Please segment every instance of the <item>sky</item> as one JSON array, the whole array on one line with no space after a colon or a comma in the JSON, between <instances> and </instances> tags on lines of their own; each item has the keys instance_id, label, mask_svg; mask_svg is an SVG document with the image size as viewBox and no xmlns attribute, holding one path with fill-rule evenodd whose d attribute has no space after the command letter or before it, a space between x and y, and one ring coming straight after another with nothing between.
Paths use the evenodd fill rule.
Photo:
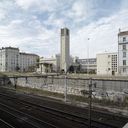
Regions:
<instances>
[{"instance_id":1,"label":"sky","mask_svg":"<svg viewBox=\"0 0 128 128\"><path fill-rule=\"evenodd\" d=\"M60 53L60 29L66 27L70 29L70 54L73 56L78 56L79 58L96 57L96 54L104 52L117 52L118 48L118 40L117 35L119 31L119 27L123 31L128 30L128 0L0 0L0 47L8 47L10 46L19 48L21 52L34 53L44 57L49 57L54 55Z\"/></svg>"}]
</instances>

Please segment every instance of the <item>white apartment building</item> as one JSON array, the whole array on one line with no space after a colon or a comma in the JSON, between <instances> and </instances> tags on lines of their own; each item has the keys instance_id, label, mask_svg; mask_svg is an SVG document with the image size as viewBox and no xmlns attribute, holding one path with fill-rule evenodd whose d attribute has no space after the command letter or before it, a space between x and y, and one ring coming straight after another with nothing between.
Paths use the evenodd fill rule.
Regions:
<instances>
[{"instance_id":1,"label":"white apartment building","mask_svg":"<svg viewBox=\"0 0 128 128\"><path fill-rule=\"evenodd\" d=\"M19 48L9 47L2 47L2 49L0 49L0 71L4 72L7 71L29 71L31 68L31 71L33 66L35 67L37 63L36 64L38 56L34 54L22 53L19 52Z\"/></svg>"},{"instance_id":2,"label":"white apartment building","mask_svg":"<svg viewBox=\"0 0 128 128\"><path fill-rule=\"evenodd\" d=\"M118 34L118 61L119 59L118 64L118 68L119 74L124 75L128 75L128 31L122 31L121 33L121 30Z\"/></svg>"},{"instance_id":3,"label":"white apartment building","mask_svg":"<svg viewBox=\"0 0 128 128\"><path fill-rule=\"evenodd\" d=\"M4 72L5 71L16 71L18 69L19 65L19 49L17 48L7 47L3 48L3 46L1 50L0 48L0 71Z\"/></svg>"},{"instance_id":4,"label":"white apartment building","mask_svg":"<svg viewBox=\"0 0 128 128\"><path fill-rule=\"evenodd\" d=\"M61 30L61 34L60 38L61 42L60 46L61 46L60 61L60 70L64 70L66 73L69 68L70 64L70 33L69 29L65 28L62 28Z\"/></svg>"},{"instance_id":5,"label":"white apartment building","mask_svg":"<svg viewBox=\"0 0 128 128\"><path fill-rule=\"evenodd\" d=\"M97 54L97 74L100 75L116 75L118 72L118 62L117 58L118 60L117 55L119 53L100 53L102 54Z\"/></svg>"},{"instance_id":6,"label":"white apartment building","mask_svg":"<svg viewBox=\"0 0 128 128\"><path fill-rule=\"evenodd\" d=\"M56 56L52 56L51 58L45 58L41 57L39 63L39 69L38 67L37 72L41 73L45 73L50 72L48 73L55 72L59 72L60 70L60 55L54 55Z\"/></svg>"}]
</instances>

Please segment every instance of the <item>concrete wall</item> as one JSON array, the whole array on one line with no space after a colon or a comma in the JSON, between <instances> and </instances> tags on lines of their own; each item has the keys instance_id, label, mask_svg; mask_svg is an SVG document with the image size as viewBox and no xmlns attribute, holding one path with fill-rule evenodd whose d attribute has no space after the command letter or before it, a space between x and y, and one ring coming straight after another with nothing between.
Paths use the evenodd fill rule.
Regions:
<instances>
[{"instance_id":1,"label":"concrete wall","mask_svg":"<svg viewBox=\"0 0 128 128\"><path fill-rule=\"evenodd\" d=\"M116 100L120 99L120 101L124 101L122 100L126 97L124 96L128 96L128 81L124 80L126 81L107 80L93 80L92 83L95 84L96 84L96 89L94 86L92 87L93 93L94 96L100 99L102 98L106 98L112 100ZM65 92L65 79L60 79L51 77L49 78L34 77L30 77L28 78L18 78L17 81L17 85L25 87L37 88L40 89L54 92L63 93ZM70 94L78 95L82 95L81 91L84 90L88 91L88 86L89 80L71 79L67 79L67 93ZM12 78L10 79L13 84L14 84L14 79Z\"/></svg>"}]
</instances>

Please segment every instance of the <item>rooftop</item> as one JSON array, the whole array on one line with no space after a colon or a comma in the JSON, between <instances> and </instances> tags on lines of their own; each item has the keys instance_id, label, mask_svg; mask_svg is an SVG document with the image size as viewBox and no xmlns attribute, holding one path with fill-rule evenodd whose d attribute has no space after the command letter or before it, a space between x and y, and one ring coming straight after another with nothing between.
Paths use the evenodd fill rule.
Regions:
<instances>
[{"instance_id":1,"label":"rooftop","mask_svg":"<svg viewBox=\"0 0 128 128\"><path fill-rule=\"evenodd\" d=\"M118 35L119 36L128 35L128 31L121 31L123 32L119 32Z\"/></svg>"}]
</instances>

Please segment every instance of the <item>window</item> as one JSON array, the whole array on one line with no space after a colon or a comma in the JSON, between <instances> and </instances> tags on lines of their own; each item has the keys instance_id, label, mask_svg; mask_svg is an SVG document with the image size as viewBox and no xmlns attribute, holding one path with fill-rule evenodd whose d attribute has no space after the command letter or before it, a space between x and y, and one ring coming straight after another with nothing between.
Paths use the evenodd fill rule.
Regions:
<instances>
[{"instance_id":1,"label":"window","mask_svg":"<svg viewBox=\"0 0 128 128\"><path fill-rule=\"evenodd\" d=\"M126 65L126 60L123 60L123 65Z\"/></svg>"},{"instance_id":2,"label":"window","mask_svg":"<svg viewBox=\"0 0 128 128\"><path fill-rule=\"evenodd\" d=\"M123 37L123 42L127 41L126 40L126 37Z\"/></svg>"},{"instance_id":3,"label":"window","mask_svg":"<svg viewBox=\"0 0 128 128\"><path fill-rule=\"evenodd\" d=\"M68 37L69 33L69 30L66 30L66 34Z\"/></svg>"},{"instance_id":4,"label":"window","mask_svg":"<svg viewBox=\"0 0 128 128\"><path fill-rule=\"evenodd\" d=\"M64 29L61 29L61 36L64 36Z\"/></svg>"},{"instance_id":5,"label":"window","mask_svg":"<svg viewBox=\"0 0 128 128\"><path fill-rule=\"evenodd\" d=\"M123 48L123 50L126 50L126 45L124 43Z\"/></svg>"},{"instance_id":6,"label":"window","mask_svg":"<svg viewBox=\"0 0 128 128\"><path fill-rule=\"evenodd\" d=\"M123 52L123 57L126 57L126 52Z\"/></svg>"},{"instance_id":7,"label":"window","mask_svg":"<svg viewBox=\"0 0 128 128\"><path fill-rule=\"evenodd\" d=\"M126 72L126 68L123 68L123 72Z\"/></svg>"}]
</instances>

